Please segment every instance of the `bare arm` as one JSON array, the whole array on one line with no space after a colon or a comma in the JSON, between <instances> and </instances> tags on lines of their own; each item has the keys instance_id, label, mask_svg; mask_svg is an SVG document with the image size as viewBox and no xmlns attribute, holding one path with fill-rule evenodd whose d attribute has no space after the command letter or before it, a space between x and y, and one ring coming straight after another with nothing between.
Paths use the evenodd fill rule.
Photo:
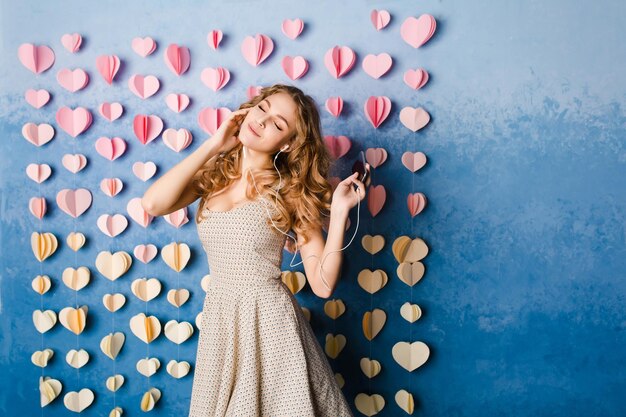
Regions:
<instances>
[{"instance_id":1,"label":"bare arm","mask_svg":"<svg viewBox=\"0 0 626 417\"><path fill-rule=\"evenodd\" d=\"M204 165L212 163L215 157L219 152L219 148L220 144L212 140L206 140L192 153L173 167L159 178L147 189L142 198L141 202L143 207L150 215L157 216L165 215L187 206L194 202L200 196L195 193L191 187L192 179Z\"/></svg>"}]
</instances>

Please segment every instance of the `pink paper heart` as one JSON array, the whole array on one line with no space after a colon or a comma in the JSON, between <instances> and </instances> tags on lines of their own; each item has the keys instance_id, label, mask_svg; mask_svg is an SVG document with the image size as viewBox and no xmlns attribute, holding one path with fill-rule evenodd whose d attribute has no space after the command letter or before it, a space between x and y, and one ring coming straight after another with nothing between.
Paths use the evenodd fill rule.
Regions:
<instances>
[{"instance_id":1,"label":"pink paper heart","mask_svg":"<svg viewBox=\"0 0 626 417\"><path fill-rule=\"evenodd\" d=\"M46 201L44 197L32 197L29 201L29 209L32 214L37 218L41 220L46 213L47 209Z\"/></svg>"},{"instance_id":2,"label":"pink paper heart","mask_svg":"<svg viewBox=\"0 0 626 417\"><path fill-rule=\"evenodd\" d=\"M352 49L347 46L336 46L326 51L324 58L324 62L327 69L333 77L338 79L350 71L354 65L356 58L355 54Z\"/></svg>"},{"instance_id":3,"label":"pink paper heart","mask_svg":"<svg viewBox=\"0 0 626 417\"><path fill-rule=\"evenodd\" d=\"M429 78L429 74L425 70L418 68L419 69L412 70L410 69L405 72L403 79L406 85L416 90L422 88L427 82Z\"/></svg>"},{"instance_id":4,"label":"pink paper heart","mask_svg":"<svg viewBox=\"0 0 626 417\"><path fill-rule=\"evenodd\" d=\"M59 126L72 137L76 137L85 131L92 124L92 116L89 110L82 107L78 107L74 109L64 106L59 109L56 114L56 120Z\"/></svg>"},{"instance_id":5,"label":"pink paper heart","mask_svg":"<svg viewBox=\"0 0 626 417\"><path fill-rule=\"evenodd\" d=\"M293 40L297 38L301 33L303 29L304 24L302 20L298 18L292 20L288 19L283 20L281 27L283 33L289 38Z\"/></svg>"},{"instance_id":6,"label":"pink paper heart","mask_svg":"<svg viewBox=\"0 0 626 417\"><path fill-rule=\"evenodd\" d=\"M372 125L376 128L387 118L390 112L391 108L391 102L389 98L385 96L370 96L366 102L364 106L365 115Z\"/></svg>"},{"instance_id":7,"label":"pink paper heart","mask_svg":"<svg viewBox=\"0 0 626 417\"><path fill-rule=\"evenodd\" d=\"M183 225L187 223L189 220L187 216L187 208L182 208L175 211L164 216L163 216L166 221L171 225L177 228L179 228Z\"/></svg>"},{"instance_id":8,"label":"pink paper heart","mask_svg":"<svg viewBox=\"0 0 626 417\"><path fill-rule=\"evenodd\" d=\"M373 9L370 16L371 21L377 31L379 31L388 25L390 21L390 15L388 11L384 10L377 11L379 10Z\"/></svg>"},{"instance_id":9,"label":"pink paper heart","mask_svg":"<svg viewBox=\"0 0 626 417\"><path fill-rule=\"evenodd\" d=\"M131 46L135 53L145 58L147 56L153 53L156 48L156 44L154 40L150 37L141 38L137 37L132 40Z\"/></svg>"},{"instance_id":10,"label":"pink paper heart","mask_svg":"<svg viewBox=\"0 0 626 417\"><path fill-rule=\"evenodd\" d=\"M120 214L116 214L112 216L108 214L104 214L98 217L97 224L98 228L106 235L110 237L114 237L120 234L126 229L128 225L128 221L124 215Z\"/></svg>"},{"instance_id":11,"label":"pink paper heart","mask_svg":"<svg viewBox=\"0 0 626 417\"><path fill-rule=\"evenodd\" d=\"M192 135L190 131L184 128L176 130L171 128L165 130L162 136L162 138L166 146L176 152L180 152L182 150L186 148L191 144L192 140Z\"/></svg>"},{"instance_id":12,"label":"pink paper heart","mask_svg":"<svg viewBox=\"0 0 626 417\"><path fill-rule=\"evenodd\" d=\"M260 94L261 90L264 87L260 86L249 86L246 91L248 99L250 100Z\"/></svg>"},{"instance_id":13,"label":"pink paper heart","mask_svg":"<svg viewBox=\"0 0 626 417\"><path fill-rule=\"evenodd\" d=\"M402 109L399 116L401 121L403 125L414 132L418 131L428 124L430 120L430 116L427 111L420 107L419 108L415 108L408 106Z\"/></svg>"},{"instance_id":14,"label":"pink paper heart","mask_svg":"<svg viewBox=\"0 0 626 417\"><path fill-rule=\"evenodd\" d=\"M127 211L130 217L136 222L140 225L145 228L151 223L154 217L145 211L141 203L141 197L135 197L128 202L127 207Z\"/></svg>"},{"instance_id":15,"label":"pink paper heart","mask_svg":"<svg viewBox=\"0 0 626 417\"><path fill-rule=\"evenodd\" d=\"M116 137L112 138L104 137L100 137L95 144L96 149L99 154L110 161L112 161L123 155L126 149L126 142L122 138Z\"/></svg>"},{"instance_id":16,"label":"pink paper heart","mask_svg":"<svg viewBox=\"0 0 626 417\"><path fill-rule=\"evenodd\" d=\"M82 36L76 32L72 34L64 34L61 38L61 43L68 51L72 53L76 53L80 48L82 41Z\"/></svg>"},{"instance_id":17,"label":"pink paper heart","mask_svg":"<svg viewBox=\"0 0 626 417\"><path fill-rule=\"evenodd\" d=\"M338 159L344 155L350 150L351 146L351 142L349 138L343 135L335 136L328 135L324 137L324 141L329 152L334 159Z\"/></svg>"},{"instance_id":18,"label":"pink paper heart","mask_svg":"<svg viewBox=\"0 0 626 417\"><path fill-rule=\"evenodd\" d=\"M220 67L216 68L208 67L203 69L201 73L201 79L203 83L214 91L216 91L222 88L229 82L230 78L230 73L227 68Z\"/></svg>"},{"instance_id":19,"label":"pink paper heart","mask_svg":"<svg viewBox=\"0 0 626 417\"><path fill-rule=\"evenodd\" d=\"M133 164L132 169L134 174L140 179L145 182L154 176L156 172L156 166L154 162L150 161L146 162L146 163L138 161Z\"/></svg>"},{"instance_id":20,"label":"pink paper heart","mask_svg":"<svg viewBox=\"0 0 626 417\"><path fill-rule=\"evenodd\" d=\"M392 59L390 55L386 53L382 53L377 55L372 54L368 54L364 59L362 65L365 72L372 77L376 79L380 78L383 75L388 72L392 65Z\"/></svg>"},{"instance_id":21,"label":"pink paper heart","mask_svg":"<svg viewBox=\"0 0 626 417\"><path fill-rule=\"evenodd\" d=\"M104 178L100 183L100 188L104 194L110 197L114 197L116 195L122 190L123 186L123 182L118 178Z\"/></svg>"},{"instance_id":22,"label":"pink paper heart","mask_svg":"<svg viewBox=\"0 0 626 417\"><path fill-rule=\"evenodd\" d=\"M89 77L87 73L83 70L79 68L72 70L66 68L61 70L57 74L57 80L60 85L67 90L71 92L75 92L82 89L87 85L89 81Z\"/></svg>"},{"instance_id":23,"label":"pink paper heart","mask_svg":"<svg viewBox=\"0 0 626 417\"><path fill-rule=\"evenodd\" d=\"M28 89L25 93L25 98L28 104L37 109L42 107L47 104L50 98L49 92L43 89L36 90L32 89Z\"/></svg>"},{"instance_id":24,"label":"pink paper heart","mask_svg":"<svg viewBox=\"0 0 626 417\"><path fill-rule=\"evenodd\" d=\"M160 84L159 80L155 76L151 75L146 76L135 74L130 77L128 84L129 88L134 94L143 99L149 98L153 95L159 90Z\"/></svg>"},{"instance_id":25,"label":"pink paper heart","mask_svg":"<svg viewBox=\"0 0 626 417\"><path fill-rule=\"evenodd\" d=\"M169 108L174 112L179 113L185 110L188 106L190 102L189 97L185 94L180 94L170 93L166 98L166 103Z\"/></svg>"},{"instance_id":26,"label":"pink paper heart","mask_svg":"<svg viewBox=\"0 0 626 417\"><path fill-rule=\"evenodd\" d=\"M142 244L135 246L134 251L134 255L137 259L145 264L149 263L153 259L154 259L157 254L157 249L155 245L151 244L146 245Z\"/></svg>"},{"instance_id":27,"label":"pink paper heart","mask_svg":"<svg viewBox=\"0 0 626 417\"><path fill-rule=\"evenodd\" d=\"M383 185L379 185L375 186L373 185L369 187L369 191L367 195L368 199L368 209L374 218L381 210L386 200L386 191Z\"/></svg>"},{"instance_id":28,"label":"pink paper heart","mask_svg":"<svg viewBox=\"0 0 626 417\"><path fill-rule=\"evenodd\" d=\"M38 74L43 72L50 68L54 63L55 57L53 50L47 46L43 45L36 45L28 43L24 43L19 46L18 51L18 57L20 61L26 68L35 73Z\"/></svg>"},{"instance_id":29,"label":"pink paper heart","mask_svg":"<svg viewBox=\"0 0 626 417\"><path fill-rule=\"evenodd\" d=\"M100 55L96 60L97 69L107 83L111 86L113 79L117 73L120 67L120 60L118 56L114 55Z\"/></svg>"},{"instance_id":30,"label":"pink paper heart","mask_svg":"<svg viewBox=\"0 0 626 417\"><path fill-rule=\"evenodd\" d=\"M51 174L51 167L47 164L38 164L32 163L27 166L26 171L28 177L32 180L39 184L43 182L49 178Z\"/></svg>"},{"instance_id":31,"label":"pink paper heart","mask_svg":"<svg viewBox=\"0 0 626 417\"><path fill-rule=\"evenodd\" d=\"M89 190L84 188L77 189L63 189L57 193L56 201L59 208L67 214L74 218L76 218L83 214L91 205L92 201L92 196Z\"/></svg>"},{"instance_id":32,"label":"pink paper heart","mask_svg":"<svg viewBox=\"0 0 626 417\"><path fill-rule=\"evenodd\" d=\"M231 110L225 107L217 108L208 107L201 110L198 116L198 123L201 128L208 134L213 135L217 130L221 124L228 116L231 112Z\"/></svg>"},{"instance_id":33,"label":"pink paper heart","mask_svg":"<svg viewBox=\"0 0 626 417\"><path fill-rule=\"evenodd\" d=\"M427 160L426 155L421 152L417 152L413 153L408 151L403 153L401 160L403 165L411 172L415 172L420 169L426 164Z\"/></svg>"},{"instance_id":34,"label":"pink paper heart","mask_svg":"<svg viewBox=\"0 0 626 417\"><path fill-rule=\"evenodd\" d=\"M164 57L167 67L175 74L179 76L187 71L189 67L190 63L190 53L188 47L180 46L176 44L170 44L167 48Z\"/></svg>"},{"instance_id":35,"label":"pink paper heart","mask_svg":"<svg viewBox=\"0 0 626 417\"><path fill-rule=\"evenodd\" d=\"M290 56L285 56L282 60L281 64L283 69L285 73L290 79L294 80L300 78L305 75L308 70L309 66L308 62L301 56L292 57Z\"/></svg>"},{"instance_id":36,"label":"pink paper heart","mask_svg":"<svg viewBox=\"0 0 626 417\"><path fill-rule=\"evenodd\" d=\"M64 167L74 174L80 171L86 167L87 161L85 155L81 154L65 154L62 159L62 163Z\"/></svg>"},{"instance_id":37,"label":"pink paper heart","mask_svg":"<svg viewBox=\"0 0 626 417\"><path fill-rule=\"evenodd\" d=\"M326 108L329 113L336 117L337 117L341 114L343 107L343 99L340 97L331 97L326 100L325 105Z\"/></svg>"},{"instance_id":38,"label":"pink paper heart","mask_svg":"<svg viewBox=\"0 0 626 417\"><path fill-rule=\"evenodd\" d=\"M387 151L383 148L369 148L365 151L366 160L374 169L380 166L386 161L388 154L387 156Z\"/></svg>"},{"instance_id":39,"label":"pink paper heart","mask_svg":"<svg viewBox=\"0 0 626 417\"><path fill-rule=\"evenodd\" d=\"M22 129L22 133L23 137L31 143L38 147L43 145L49 142L53 138L55 134L54 129L51 125L44 123L38 125L30 122L24 125Z\"/></svg>"},{"instance_id":40,"label":"pink paper heart","mask_svg":"<svg viewBox=\"0 0 626 417\"><path fill-rule=\"evenodd\" d=\"M258 66L261 63L266 60L273 50L274 46L271 38L263 34L257 34L253 37L249 35L245 37L241 45L241 51L244 58L247 62L254 66Z\"/></svg>"},{"instance_id":41,"label":"pink paper heart","mask_svg":"<svg viewBox=\"0 0 626 417\"><path fill-rule=\"evenodd\" d=\"M105 102L99 106L99 112L103 117L111 122L117 120L122 115L123 111L123 107L120 103L116 102L111 103Z\"/></svg>"},{"instance_id":42,"label":"pink paper heart","mask_svg":"<svg viewBox=\"0 0 626 417\"><path fill-rule=\"evenodd\" d=\"M158 116L152 115L138 115L134 117L133 125L134 133L143 145L145 145L155 139L161 132L163 128L163 122Z\"/></svg>"},{"instance_id":43,"label":"pink paper heart","mask_svg":"<svg viewBox=\"0 0 626 417\"><path fill-rule=\"evenodd\" d=\"M435 31L436 27L436 21L432 15L428 14L423 14L418 18L412 17L414 16L407 17L401 26L401 36L403 40L414 48L418 48L427 42L431 38Z\"/></svg>"},{"instance_id":44,"label":"pink paper heart","mask_svg":"<svg viewBox=\"0 0 626 417\"><path fill-rule=\"evenodd\" d=\"M207 39L208 44L213 50L217 50L222 39L223 35L222 31L220 30L213 30L207 34Z\"/></svg>"},{"instance_id":45,"label":"pink paper heart","mask_svg":"<svg viewBox=\"0 0 626 417\"><path fill-rule=\"evenodd\" d=\"M427 204L426 196L422 193L417 193L409 194L407 198L407 205L412 218L413 217L423 211Z\"/></svg>"}]
</instances>

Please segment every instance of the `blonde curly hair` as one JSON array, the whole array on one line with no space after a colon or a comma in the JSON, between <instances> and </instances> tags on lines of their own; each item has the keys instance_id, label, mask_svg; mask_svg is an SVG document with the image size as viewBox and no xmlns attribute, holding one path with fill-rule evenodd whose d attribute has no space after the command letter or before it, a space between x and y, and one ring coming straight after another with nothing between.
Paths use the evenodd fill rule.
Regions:
<instances>
[{"instance_id":1,"label":"blonde curly hair","mask_svg":"<svg viewBox=\"0 0 626 417\"><path fill-rule=\"evenodd\" d=\"M315 101L295 86L280 84L262 88L258 95L240 105L239 109L253 107L270 95L281 92L289 94L296 104L297 110L295 130L288 152L281 152L274 162L282 177L281 188L277 193L274 189L278 186L279 176L273 166L268 169L259 169L254 172L254 182L261 193L271 201L275 201L278 211L272 219L277 227L285 232L292 230L306 243L309 239L308 232L314 227L323 227L322 215L329 216L333 189L328 180L328 176L332 160L323 140L319 112ZM192 184L197 194L201 196L199 207L196 214L196 223L203 220L203 207L212 194L226 187L235 180L241 178L241 168L243 144L239 142L236 146L220 155L211 166L202 168L194 177ZM248 174L248 185L245 196L250 200L254 200L256 191L253 186L252 179ZM271 224L268 217L267 222Z\"/></svg>"}]
</instances>

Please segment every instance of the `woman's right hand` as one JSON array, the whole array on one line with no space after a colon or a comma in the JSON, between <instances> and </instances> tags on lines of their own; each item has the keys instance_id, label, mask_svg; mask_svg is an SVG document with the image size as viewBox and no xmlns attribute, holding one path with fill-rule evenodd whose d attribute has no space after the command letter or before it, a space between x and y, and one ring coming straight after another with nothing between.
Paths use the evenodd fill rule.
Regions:
<instances>
[{"instance_id":1,"label":"woman's right hand","mask_svg":"<svg viewBox=\"0 0 626 417\"><path fill-rule=\"evenodd\" d=\"M211 139L218 145L218 152L226 152L236 146L239 141L238 135L242 123L246 115L251 108L244 108L231 112L228 116L220 125Z\"/></svg>"}]
</instances>

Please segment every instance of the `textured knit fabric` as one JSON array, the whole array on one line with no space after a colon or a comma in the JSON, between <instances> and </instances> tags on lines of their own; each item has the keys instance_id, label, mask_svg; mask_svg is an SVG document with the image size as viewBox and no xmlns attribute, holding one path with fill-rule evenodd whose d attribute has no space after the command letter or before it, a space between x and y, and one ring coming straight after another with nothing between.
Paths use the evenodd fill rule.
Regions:
<instances>
[{"instance_id":1,"label":"textured knit fabric","mask_svg":"<svg viewBox=\"0 0 626 417\"><path fill-rule=\"evenodd\" d=\"M328 361L296 299L280 278L283 249L286 237L266 222L275 207L267 200L258 198L227 211L203 210L206 217L197 225L199 236L207 255L211 275L203 306L190 406L189 417L353 417Z\"/></svg>"}]
</instances>

